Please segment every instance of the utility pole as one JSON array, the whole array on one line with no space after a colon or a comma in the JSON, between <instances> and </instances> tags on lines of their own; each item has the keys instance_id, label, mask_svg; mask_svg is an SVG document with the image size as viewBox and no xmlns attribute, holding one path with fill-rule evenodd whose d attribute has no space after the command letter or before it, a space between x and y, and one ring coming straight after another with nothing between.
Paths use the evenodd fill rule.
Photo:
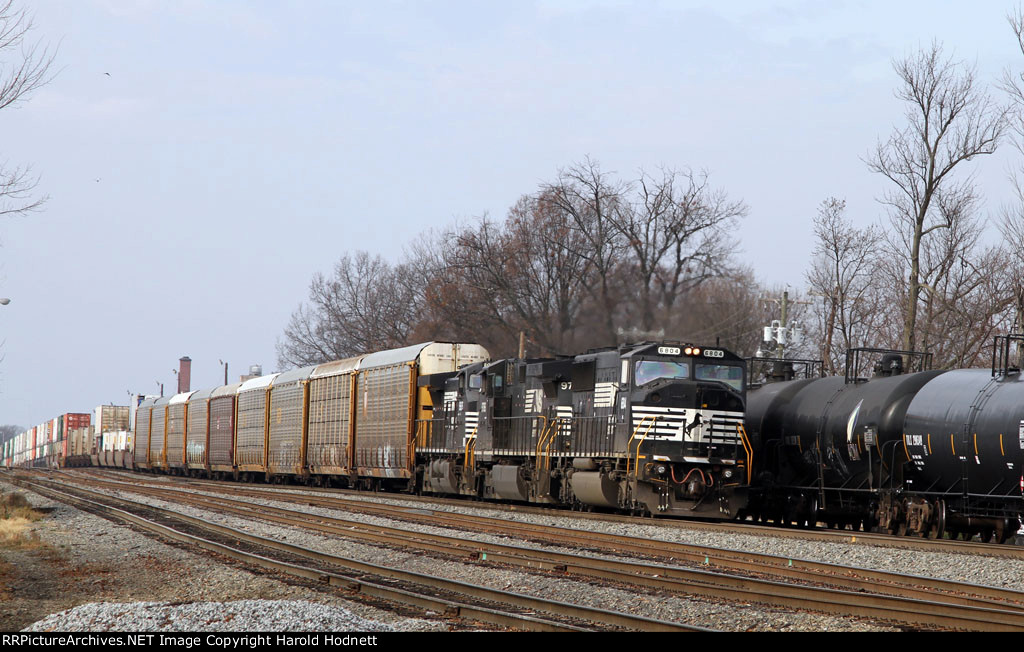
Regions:
<instances>
[{"instance_id":1,"label":"utility pole","mask_svg":"<svg viewBox=\"0 0 1024 652\"><path fill-rule=\"evenodd\" d=\"M790 302L787 290L783 292L781 299L767 298L763 300L779 303L781 310L781 320L773 320L771 324L763 328L763 342L769 345L776 342L775 351L776 358L785 359L785 349L788 344L799 345L802 341L802 328L795 322L789 322L789 310ZM810 303L805 301L795 301L791 303L805 304Z\"/></svg>"}]
</instances>

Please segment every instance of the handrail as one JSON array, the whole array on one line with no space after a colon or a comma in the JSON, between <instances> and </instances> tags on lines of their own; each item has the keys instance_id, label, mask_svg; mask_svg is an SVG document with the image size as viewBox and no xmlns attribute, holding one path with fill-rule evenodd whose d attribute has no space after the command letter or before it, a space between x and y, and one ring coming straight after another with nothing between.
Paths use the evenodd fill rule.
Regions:
<instances>
[{"instance_id":1,"label":"handrail","mask_svg":"<svg viewBox=\"0 0 1024 652\"><path fill-rule=\"evenodd\" d=\"M629 462L630 460L629 453L630 447L640 429L647 420L651 418L651 423L644 432L637 445L636 452L636 465L637 469L633 469L636 474L639 463L639 449L646 437L652 427L656 424L658 417L654 415L645 415L637 425L627 443L627 463L626 474L629 475L630 466Z\"/></svg>"},{"instance_id":2,"label":"handrail","mask_svg":"<svg viewBox=\"0 0 1024 652\"><path fill-rule=\"evenodd\" d=\"M464 468L469 469L475 469L475 446L478 427L475 427L472 432L467 438L465 447Z\"/></svg>"},{"instance_id":3,"label":"handrail","mask_svg":"<svg viewBox=\"0 0 1024 652\"><path fill-rule=\"evenodd\" d=\"M492 450L497 451L514 450L519 454L528 455L528 447L530 443L534 443L536 454L538 449L535 440L546 429L547 417L535 414L507 417L495 417L491 418L492 428ZM514 441L507 441L503 446L499 442L499 426L506 423L510 425L508 432ZM525 428L519 427L523 422L527 422ZM537 427L539 419L541 427Z\"/></svg>"},{"instance_id":4,"label":"handrail","mask_svg":"<svg viewBox=\"0 0 1024 652\"><path fill-rule=\"evenodd\" d=\"M560 426L567 421L572 424L572 417L556 417L550 429L551 434L546 441L544 455L544 470L550 470L550 462L551 448L560 429Z\"/></svg>"},{"instance_id":5,"label":"handrail","mask_svg":"<svg viewBox=\"0 0 1024 652\"><path fill-rule=\"evenodd\" d=\"M536 462L535 469L539 472L550 468L550 442L554 440L554 434L557 430L562 418L556 417L547 423L538 440L536 451Z\"/></svg>"},{"instance_id":6,"label":"handrail","mask_svg":"<svg viewBox=\"0 0 1024 652\"><path fill-rule=\"evenodd\" d=\"M750 485L752 480L753 458L753 449L750 443L743 423L737 423L736 426L737 431L744 449L747 455L746 467L747 477L747 484Z\"/></svg>"}]
</instances>

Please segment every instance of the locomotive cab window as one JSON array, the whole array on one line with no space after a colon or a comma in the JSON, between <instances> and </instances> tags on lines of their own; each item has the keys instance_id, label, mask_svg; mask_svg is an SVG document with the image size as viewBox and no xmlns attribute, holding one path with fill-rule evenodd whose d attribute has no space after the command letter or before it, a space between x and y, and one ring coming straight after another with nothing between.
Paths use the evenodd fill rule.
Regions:
<instances>
[{"instance_id":1,"label":"locomotive cab window","mask_svg":"<svg viewBox=\"0 0 1024 652\"><path fill-rule=\"evenodd\" d=\"M689 379L689 364L676 362L653 360L642 360L636 362L634 375L636 387L640 387L660 379Z\"/></svg>"},{"instance_id":2,"label":"locomotive cab window","mask_svg":"<svg viewBox=\"0 0 1024 652\"><path fill-rule=\"evenodd\" d=\"M743 390L743 368L738 366L707 364L697 364L695 368L696 380L709 380L722 382L739 391Z\"/></svg>"}]
</instances>

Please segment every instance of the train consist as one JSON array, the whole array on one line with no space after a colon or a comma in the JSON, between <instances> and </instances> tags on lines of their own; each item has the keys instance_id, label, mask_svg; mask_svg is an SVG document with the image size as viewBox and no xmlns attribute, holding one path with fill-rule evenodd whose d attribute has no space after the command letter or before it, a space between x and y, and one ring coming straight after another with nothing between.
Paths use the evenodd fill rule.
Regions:
<instances>
[{"instance_id":1,"label":"train consist","mask_svg":"<svg viewBox=\"0 0 1024 652\"><path fill-rule=\"evenodd\" d=\"M297 481L317 485L335 484L574 506L596 506L664 514L733 518L746 502L750 450L743 440L744 360L722 349L706 349L678 343L649 343L595 350L582 355L553 358L492 360L479 344L432 342L254 378L243 383L142 401L136 416L135 469L270 482Z\"/></svg>"},{"instance_id":2,"label":"train consist","mask_svg":"<svg viewBox=\"0 0 1024 652\"><path fill-rule=\"evenodd\" d=\"M554 358L491 360L487 351L476 344L431 342L259 377L240 383L141 401L132 433L95 438L90 463L152 471L247 481L288 482L392 490L714 519L751 519L801 525L826 524L922 536L962 536L1005 542L1018 531L1024 511L1024 388L1019 367L1009 364L1011 344L1024 348L1024 335L998 339L991 370L931 370L918 353L865 350L850 351L846 377L794 379L780 360L775 381L747 391L748 363L725 349L670 342L630 344ZM5 465L66 466L75 447L55 445L30 459L24 449L4 448ZM862 358L876 362L871 374L859 374Z\"/></svg>"},{"instance_id":3,"label":"train consist","mask_svg":"<svg viewBox=\"0 0 1024 652\"><path fill-rule=\"evenodd\" d=\"M992 369L928 370L927 357L908 352L854 350L848 353L846 377L811 378L771 383L748 393L746 428L759 454L757 486L747 513L778 522L827 524L930 537L950 536L1004 542L1017 533L1024 511L1024 385L1019 364L1010 364L1011 344L1024 345L1024 336L996 337ZM881 353L870 378L857 374L861 354ZM904 373L905 360L919 360L918 371Z\"/></svg>"},{"instance_id":4,"label":"train consist","mask_svg":"<svg viewBox=\"0 0 1024 652\"><path fill-rule=\"evenodd\" d=\"M101 405L96 407L93 413L65 413L18 434L0 446L0 463L8 467L61 468L87 466L125 466L125 460L131 460L132 435L130 427L130 408L126 406Z\"/></svg>"}]
</instances>

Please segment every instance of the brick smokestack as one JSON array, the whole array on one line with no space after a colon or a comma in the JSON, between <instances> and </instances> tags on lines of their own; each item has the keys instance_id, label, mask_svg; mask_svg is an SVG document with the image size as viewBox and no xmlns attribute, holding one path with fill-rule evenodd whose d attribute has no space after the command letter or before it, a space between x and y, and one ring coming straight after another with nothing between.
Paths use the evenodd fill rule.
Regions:
<instances>
[{"instance_id":1,"label":"brick smokestack","mask_svg":"<svg viewBox=\"0 0 1024 652\"><path fill-rule=\"evenodd\" d=\"M186 356L179 359L180 365L178 376L178 393L188 392L190 388L191 359L188 356Z\"/></svg>"}]
</instances>

